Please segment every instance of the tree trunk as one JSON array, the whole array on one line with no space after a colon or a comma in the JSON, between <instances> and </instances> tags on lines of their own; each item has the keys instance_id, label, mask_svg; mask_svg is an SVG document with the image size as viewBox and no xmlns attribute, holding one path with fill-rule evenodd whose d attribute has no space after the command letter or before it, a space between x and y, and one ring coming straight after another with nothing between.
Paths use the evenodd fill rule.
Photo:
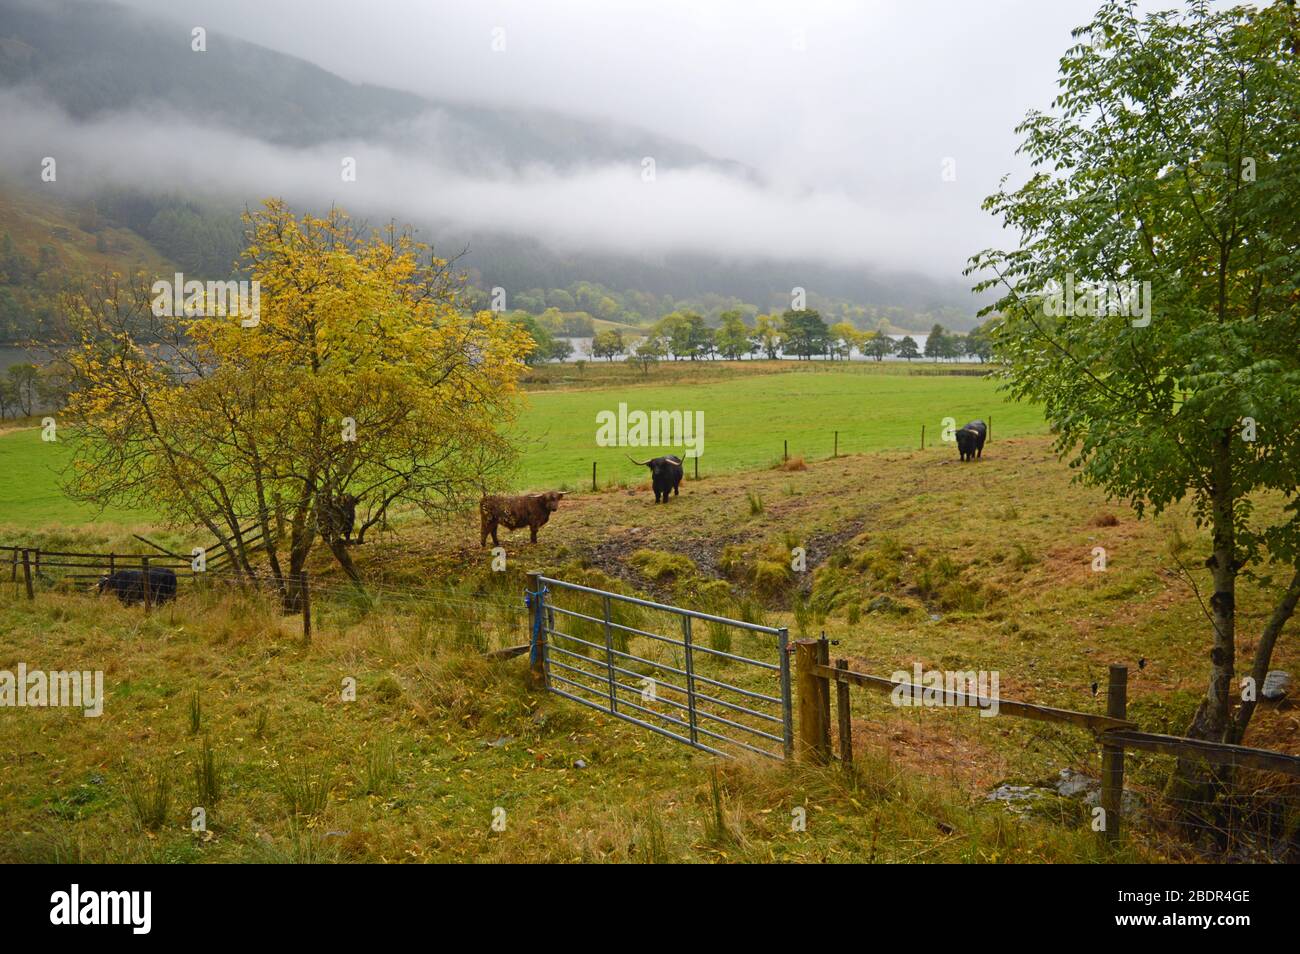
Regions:
<instances>
[{"instance_id":1,"label":"tree trunk","mask_svg":"<svg viewBox=\"0 0 1300 954\"><path fill-rule=\"evenodd\" d=\"M1262 689L1276 641L1286 623L1293 615L1300 597L1300 568L1297 568L1288 587L1265 627L1256 650L1251 670L1251 677L1254 683L1255 697L1249 700L1244 699L1223 741L1241 745L1257 703L1258 694Z\"/></svg>"},{"instance_id":2,"label":"tree trunk","mask_svg":"<svg viewBox=\"0 0 1300 954\"><path fill-rule=\"evenodd\" d=\"M1210 605L1214 633L1210 659L1210 676L1205 695L1198 707L1186 732L1187 737L1210 741L1223 741L1229 730L1235 659L1235 583L1239 567L1235 551L1234 509L1235 497L1231 469L1232 430L1223 430L1212 449L1211 492L1212 556L1205 562L1212 572L1213 588ZM1194 808L1212 801L1220 776L1199 759L1181 758L1168 791L1173 798L1181 799L1186 811L1193 815L1200 814Z\"/></svg>"},{"instance_id":3,"label":"tree trunk","mask_svg":"<svg viewBox=\"0 0 1300 954\"><path fill-rule=\"evenodd\" d=\"M359 572L351 559L348 548L343 540L336 536L332 536L326 543L337 561L359 591L364 595L365 591Z\"/></svg>"}]
</instances>

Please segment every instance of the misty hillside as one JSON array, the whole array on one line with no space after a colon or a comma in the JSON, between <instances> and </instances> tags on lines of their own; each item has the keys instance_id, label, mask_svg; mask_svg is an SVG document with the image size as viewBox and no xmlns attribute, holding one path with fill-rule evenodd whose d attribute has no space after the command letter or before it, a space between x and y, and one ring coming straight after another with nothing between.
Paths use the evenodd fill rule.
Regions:
<instances>
[{"instance_id":1,"label":"misty hillside","mask_svg":"<svg viewBox=\"0 0 1300 954\"><path fill-rule=\"evenodd\" d=\"M437 101L402 91L348 81L306 61L227 36L209 33L207 56L191 51L189 27L177 22L157 22L123 6L79 0L0 0L0 85L29 84L78 120L134 109L164 107L279 144L303 146L354 138L389 141L397 145L440 147L440 157L472 169L487 163L516 168L539 162L558 167L652 155L669 164L711 164L740 175L744 170L739 163L718 162L696 147L616 123L587 120L550 112Z\"/></svg>"},{"instance_id":2,"label":"misty hillside","mask_svg":"<svg viewBox=\"0 0 1300 954\"><path fill-rule=\"evenodd\" d=\"M302 59L209 31L206 54L192 52L188 24L154 19L115 4L65 0L0 0L0 88L68 114L73 126L144 115L168 126L170 116L292 151L362 141L468 176L516 177L541 167L579 175L583 170L618 165L635 172L642 156L654 156L663 167L706 170L720 180L762 189L762 175L738 162L711 156L700 148L626 125L547 111L435 100L391 88L354 83ZM481 287L564 288L583 281L680 301L710 295L752 303L761 308L786 307L792 286L806 286L814 301L866 308L906 330L926 330L935 319L961 331L974 324L975 303L960 278L945 281L866 266L852 267L774 253L762 261L713 248L681 254L635 253L594 243L581 250L555 244L530 229L436 218L391 202L349 206L349 212L372 221L409 221L445 255L466 251L460 261ZM146 174L124 182L99 182L83 200L94 203L110 226L133 229L167 258L192 271L224 275L238 253L237 213L275 191L275 186L211 184L215 194L189 195ZM310 209L318 199L285 194L290 201Z\"/></svg>"}]
</instances>

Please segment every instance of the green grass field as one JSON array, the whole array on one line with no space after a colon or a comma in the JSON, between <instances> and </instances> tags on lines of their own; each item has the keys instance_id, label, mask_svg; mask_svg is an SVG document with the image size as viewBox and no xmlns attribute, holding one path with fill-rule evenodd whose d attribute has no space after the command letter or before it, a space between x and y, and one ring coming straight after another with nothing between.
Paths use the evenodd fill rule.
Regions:
<instances>
[{"instance_id":1,"label":"green grass field","mask_svg":"<svg viewBox=\"0 0 1300 954\"><path fill-rule=\"evenodd\" d=\"M812 460L831 456L837 429L840 454L918 447L923 424L928 446L939 441L943 418L952 417L959 426L974 417L992 421L994 439L1043 432L1042 417L1035 408L1004 401L990 378L909 374L905 366L798 364L791 362L665 364L645 376L625 364L587 369L572 387L554 379L563 372L574 378L571 367L548 369L539 390L529 392L520 420L523 452L516 482L519 488L589 489L593 460L600 485L644 481L647 471L627 461L628 453L640 459L682 449L602 447L596 445L597 413L617 410L620 400L632 410L701 411L704 416L704 451L699 463L701 477L761 467L780 459L788 439L790 456ZM42 442L39 427L0 433L0 528L34 528L52 524L110 523L119 525L147 521L150 515L110 509L101 514L93 507L69 500L59 491L59 476L70 460L70 444Z\"/></svg>"},{"instance_id":2,"label":"green grass field","mask_svg":"<svg viewBox=\"0 0 1300 954\"><path fill-rule=\"evenodd\" d=\"M787 440L791 457L817 459L832 456L838 430L840 454L919 447L923 424L928 446L939 441L943 418L952 417L959 426L974 418L992 419L995 439L1045 431L1045 425L1037 408L1004 401L992 379L975 377L909 375L903 367L884 374L874 367L819 365L793 367L788 373L737 374L697 384L682 380L671 385L533 392L520 424L529 441L524 451L519 484L530 489L546 486L590 487L592 461L597 462L597 482L640 481L647 472L626 460L629 453L639 459L681 451L681 447L631 448L596 446L598 412L617 412L620 400L629 410L703 412L704 450L699 462L701 477L761 467L780 460Z\"/></svg>"},{"instance_id":3,"label":"green grass field","mask_svg":"<svg viewBox=\"0 0 1300 954\"><path fill-rule=\"evenodd\" d=\"M69 499L60 489L61 475L70 462L71 451L67 441L43 442L40 427L23 427L0 433L0 527L33 528L49 525L72 525L94 522L126 524L148 520L148 516L110 507L101 514L96 507Z\"/></svg>"}]
</instances>

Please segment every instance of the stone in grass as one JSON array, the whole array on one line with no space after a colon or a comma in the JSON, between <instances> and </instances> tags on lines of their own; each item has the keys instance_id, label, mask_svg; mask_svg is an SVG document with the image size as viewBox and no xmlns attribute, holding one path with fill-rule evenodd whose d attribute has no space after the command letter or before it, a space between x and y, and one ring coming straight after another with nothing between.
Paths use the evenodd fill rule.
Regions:
<instances>
[{"instance_id":1,"label":"stone in grass","mask_svg":"<svg viewBox=\"0 0 1300 954\"><path fill-rule=\"evenodd\" d=\"M1095 778L1067 768L1060 770L1058 779L1054 784L1056 792L1063 797L1072 798L1082 796L1084 804L1090 807L1098 807L1101 802L1101 781ZM1126 788L1121 794L1121 810L1127 815L1133 815L1141 806L1141 797L1136 793Z\"/></svg>"},{"instance_id":2,"label":"stone in grass","mask_svg":"<svg viewBox=\"0 0 1300 954\"><path fill-rule=\"evenodd\" d=\"M1267 672L1261 691L1262 698L1272 701L1281 700L1288 695L1291 687L1292 679L1290 673L1282 670L1272 670Z\"/></svg>"},{"instance_id":3,"label":"stone in grass","mask_svg":"<svg viewBox=\"0 0 1300 954\"><path fill-rule=\"evenodd\" d=\"M1010 807L1014 807L1022 803L1029 802L1043 797L1043 792L1031 786L1023 785L1013 785L1005 783L1000 785L986 796L986 800L1005 803Z\"/></svg>"},{"instance_id":4,"label":"stone in grass","mask_svg":"<svg viewBox=\"0 0 1300 954\"><path fill-rule=\"evenodd\" d=\"M1067 768L1060 770L1058 779L1054 784L1056 790L1059 795L1066 797L1074 797L1085 795L1100 787L1100 781L1082 773Z\"/></svg>"}]
</instances>

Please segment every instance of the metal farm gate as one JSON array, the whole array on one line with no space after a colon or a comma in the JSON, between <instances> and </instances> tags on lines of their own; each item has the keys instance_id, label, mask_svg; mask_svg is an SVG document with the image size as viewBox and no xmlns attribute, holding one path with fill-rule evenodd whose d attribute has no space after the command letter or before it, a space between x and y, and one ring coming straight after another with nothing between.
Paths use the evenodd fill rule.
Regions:
<instances>
[{"instance_id":1,"label":"metal farm gate","mask_svg":"<svg viewBox=\"0 0 1300 954\"><path fill-rule=\"evenodd\" d=\"M531 659L533 670L551 692L707 752L725 756L743 750L778 759L789 759L793 748L788 631L666 605L530 573Z\"/></svg>"}]
</instances>

